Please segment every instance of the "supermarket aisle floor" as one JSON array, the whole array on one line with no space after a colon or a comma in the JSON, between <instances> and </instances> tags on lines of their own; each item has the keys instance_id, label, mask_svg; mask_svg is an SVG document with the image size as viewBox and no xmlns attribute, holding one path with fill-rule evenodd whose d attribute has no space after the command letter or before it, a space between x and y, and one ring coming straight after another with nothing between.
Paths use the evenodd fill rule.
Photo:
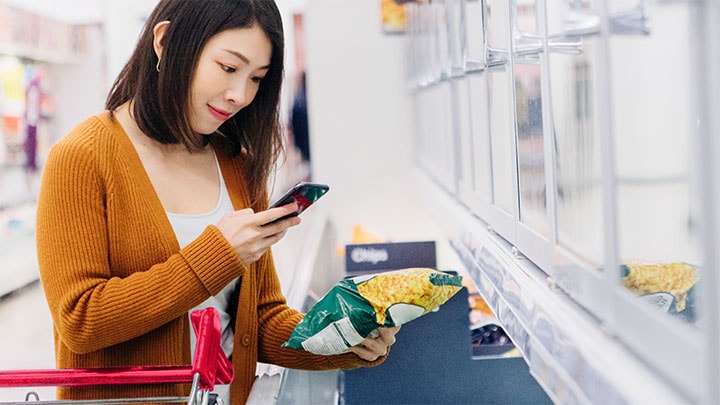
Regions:
<instances>
[{"instance_id":1,"label":"supermarket aisle floor","mask_svg":"<svg viewBox=\"0 0 720 405\"><path fill-rule=\"evenodd\" d=\"M42 369L55 368L53 346L52 326L51 319L40 284L36 282L13 293L0 301L0 370ZM0 388L0 402L24 401L26 392L33 391L38 393L41 400L54 400L54 387L20 388Z\"/></svg>"}]
</instances>

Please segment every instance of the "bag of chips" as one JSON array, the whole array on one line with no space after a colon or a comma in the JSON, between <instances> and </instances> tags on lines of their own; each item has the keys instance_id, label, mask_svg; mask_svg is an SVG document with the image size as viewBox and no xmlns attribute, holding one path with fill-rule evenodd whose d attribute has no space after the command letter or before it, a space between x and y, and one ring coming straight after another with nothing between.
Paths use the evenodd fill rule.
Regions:
<instances>
[{"instance_id":1,"label":"bag of chips","mask_svg":"<svg viewBox=\"0 0 720 405\"><path fill-rule=\"evenodd\" d=\"M462 288L462 277L454 273L444 272L429 268L410 268L367 275L358 276L341 280L310 309L304 318L296 327L287 342L283 346L323 355L332 355L347 352L349 348L376 334L377 327L392 327L401 325L438 308Z\"/></svg>"},{"instance_id":2,"label":"bag of chips","mask_svg":"<svg viewBox=\"0 0 720 405\"><path fill-rule=\"evenodd\" d=\"M665 262L651 263L639 261L630 261L620 265L623 284L626 288L639 296L642 300L663 311L676 316L689 322L695 322L697 317L695 309L696 293L696 286L700 276L700 271L696 266L683 262Z\"/></svg>"}]
</instances>

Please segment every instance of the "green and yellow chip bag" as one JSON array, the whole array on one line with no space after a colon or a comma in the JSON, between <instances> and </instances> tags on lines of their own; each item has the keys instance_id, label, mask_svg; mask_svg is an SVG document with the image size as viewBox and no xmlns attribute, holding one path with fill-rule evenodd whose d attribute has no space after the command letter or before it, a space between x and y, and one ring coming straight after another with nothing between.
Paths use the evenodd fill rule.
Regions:
<instances>
[{"instance_id":1,"label":"green and yellow chip bag","mask_svg":"<svg viewBox=\"0 0 720 405\"><path fill-rule=\"evenodd\" d=\"M444 272L428 268L410 268L354 277L342 280L338 283L318 302L308 312L305 317L295 328L290 338L283 346L323 355L332 355L346 352L350 347L358 344L375 332L378 327L389 327L398 326L417 318L437 308L448 300L462 288L462 277L453 273Z\"/></svg>"}]
</instances>

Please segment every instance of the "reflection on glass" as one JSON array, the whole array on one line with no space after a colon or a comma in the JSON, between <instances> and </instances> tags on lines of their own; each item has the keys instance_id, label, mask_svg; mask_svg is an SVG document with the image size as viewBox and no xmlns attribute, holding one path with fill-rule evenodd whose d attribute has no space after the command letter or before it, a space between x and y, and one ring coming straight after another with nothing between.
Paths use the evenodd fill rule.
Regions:
<instances>
[{"instance_id":1,"label":"reflection on glass","mask_svg":"<svg viewBox=\"0 0 720 405\"><path fill-rule=\"evenodd\" d=\"M599 135L594 120L594 112L592 71L593 67L591 41L584 40L584 54L579 56L557 55L550 55L551 88L553 108L553 127L555 135L556 158L555 162L556 188L556 216L558 243L567 248L595 268L599 268L603 260L603 217Z\"/></svg>"},{"instance_id":2,"label":"reflection on glass","mask_svg":"<svg viewBox=\"0 0 720 405\"><path fill-rule=\"evenodd\" d=\"M470 95L467 78L455 80L450 82L455 99L454 107L457 111L457 126L459 146L458 150L460 159L458 175L458 182L460 187L474 191L474 176L473 163L474 165L472 130L472 117Z\"/></svg>"},{"instance_id":3,"label":"reflection on glass","mask_svg":"<svg viewBox=\"0 0 720 405\"><path fill-rule=\"evenodd\" d=\"M432 120L426 119L423 125L417 125L417 141L415 146L418 162L428 173L432 173L433 168L430 164L432 161L432 153L433 143L432 130L431 126ZM422 91L417 93L417 97L415 99L415 109L428 117L432 110L432 101L429 97L429 91Z\"/></svg>"},{"instance_id":4,"label":"reflection on glass","mask_svg":"<svg viewBox=\"0 0 720 405\"><path fill-rule=\"evenodd\" d=\"M548 236L548 222L546 208L546 189L544 147L544 139L542 129L542 107L541 102L540 65L516 65L515 70L515 78L517 129L518 166L520 209L520 220L542 235Z\"/></svg>"},{"instance_id":5,"label":"reflection on glass","mask_svg":"<svg viewBox=\"0 0 720 405\"><path fill-rule=\"evenodd\" d=\"M460 38L461 42L460 50L462 53L461 57L465 58L463 67L468 71L477 71L484 68L485 58L485 29L483 7L482 1L465 1L465 12L462 16L465 20L465 29Z\"/></svg>"},{"instance_id":6,"label":"reflection on glass","mask_svg":"<svg viewBox=\"0 0 720 405\"><path fill-rule=\"evenodd\" d=\"M514 163L512 139L514 135L514 127L510 109L510 87L507 72L488 71L489 83L489 108L490 124L493 179L493 203L507 213L513 213L516 202L514 170L512 170Z\"/></svg>"},{"instance_id":7,"label":"reflection on glass","mask_svg":"<svg viewBox=\"0 0 720 405\"><path fill-rule=\"evenodd\" d=\"M604 259L602 189L600 135L595 115L596 82L593 77L597 63L593 46L598 38L591 36L580 39L579 48L580 52L575 55L552 51L548 52L550 93L552 117L551 126L554 136L556 191L556 222L558 243L590 268L601 268ZM551 36L562 33L565 28L563 18L550 18L567 14L567 2L560 0L548 1L548 28Z\"/></svg>"},{"instance_id":8,"label":"reflection on glass","mask_svg":"<svg viewBox=\"0 0 720 405\"><path fill-rule=\"evenodd\" d=\"M451 70L451 53L449 40L450 30L450 24L448 17L446 2L445 0L435 0L431 5L434 12L434 20L437 51L437 56L440 67L440 72L441 78L446 78L450 76Z\"/></svg>"},{"instance_id":9,"label":"reflection on glass","mask_svg":"<svg viewBox=\"0 0 720 405\"><path fill-rule=\"evenodd\" d=\"M473 155L474 191L484 201L490 202L492 197L492 179L489 126L488 101L488 82L485 74L468 76L470 90L471 122L471 127Z\"/></svg>"},{"instance_id":10,"label":"reflection on glass","mask_svg":"<svg viewBox=\"0 0 720 405\"><path fill-rule=\"evenodd\" d=\"M537 36L536 22L537 18L534 0L517 1L515 25L519 33L516 37L516 51L528 43L534 44L534 48L528 56L523 56L516 53L514 70L515 88L515 108L517 123L517 147L519 202L519 220L543 236L548 236L549 228L546 207L546 186L541 94L541 68L538 55L541 49L541 43ZM525 37L535 41L525 41Z\"/></svg>"},{"instance_id":11,"label":"reflection on glass","mask_svg":"<svg viewBox=\"0 0 720 405\"><path fill-rule=\"evenodd\" d=\"M690 22L687 4L665 4L654 10L652 35L643 37L613 36L610 43L613 82L612 87L613 94L612 105L615 124L615 152L618 211L618 238L620 257L623 263L623 281L630 290L644 296L644 300L669 313L680 313L685 320L694 320L695 316L687 316L683 309L687 307L686 297L690 294L690 303L694 302L694 286L701 269L701 246L698 236L698 224L703 220L696 215L697 198L693 191L693 177L700 175L694 169L691 154L694 128L691 107L693 94L690 79L694 70L691 64L690 39ZM627 280L633 276L633 270L641 272L646 285L640 288ZM662 53L669 49L673 49L673 58L667 58ZM666 300L653 299L659 293L666 293Z\"/></svg>"},{"instance_id":12,"label":"reflection on glass","mask_svg":"<svg viewBox=\"0 0 720 405\"><path fill-rule=\"evenodd\" d=\"M487 0L488 51L487 62L490 128L493 181L493 204L508 214L513 214L517 203L515 188L514 168L515 162L512 141L514 137L514 119L511 108L511 100L512 90L507 65L510 35L509 18L509 10L507 3L495 0Z\"/></svg>"},{"instance_id":13,"label":"reflection on glass","mask_svg":"<svg viewBox=\"0 0 720 405\"><path fill-rule=\"evenodd\" d=\"M453 155L453 144L452 98L450 86L450 82L444 81L435 85L428 87L418 94L421 104L418 111L426 118L418 128L422 141L418 146L421 160L429 175L437 180L441 185L449 190L454 188L455 175L454 170L456 161Z\"/></svg>"},{"instance_id":14,"label":"reflection on glass","mask_svg":"<svg viewBox=\"0 0 720 405\"><path fill-rule=\"evenodd\" d=\"M451 71L451 75L455 76L461 74L463 69L463 59L461 34L465 27L463 19L463 13L465 8L461 0L446 0L446 6L449 32L448 33L449 48Z\"/></svg>"}]
</instances>

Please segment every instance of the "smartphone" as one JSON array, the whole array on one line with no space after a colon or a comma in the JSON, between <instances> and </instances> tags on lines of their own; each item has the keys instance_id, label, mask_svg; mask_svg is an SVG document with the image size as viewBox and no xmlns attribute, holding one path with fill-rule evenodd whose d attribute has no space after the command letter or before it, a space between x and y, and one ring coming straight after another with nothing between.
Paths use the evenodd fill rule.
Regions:
<instances>
[{"instance_id":1,"label":"smartphone","mask_svg":"<svg viewBox=\"0 0 720 405\"><path fill-rule=\"evenodd\" d=\"M296 202L298 206L298 210L294 213L280 218L272 222L274 222L293 216L297 216L329 191L329 186L324 184L305 182L300 182L295 185L276 201L271 204L269 208L273 208Z\"/></svg>"}]
</instances>

